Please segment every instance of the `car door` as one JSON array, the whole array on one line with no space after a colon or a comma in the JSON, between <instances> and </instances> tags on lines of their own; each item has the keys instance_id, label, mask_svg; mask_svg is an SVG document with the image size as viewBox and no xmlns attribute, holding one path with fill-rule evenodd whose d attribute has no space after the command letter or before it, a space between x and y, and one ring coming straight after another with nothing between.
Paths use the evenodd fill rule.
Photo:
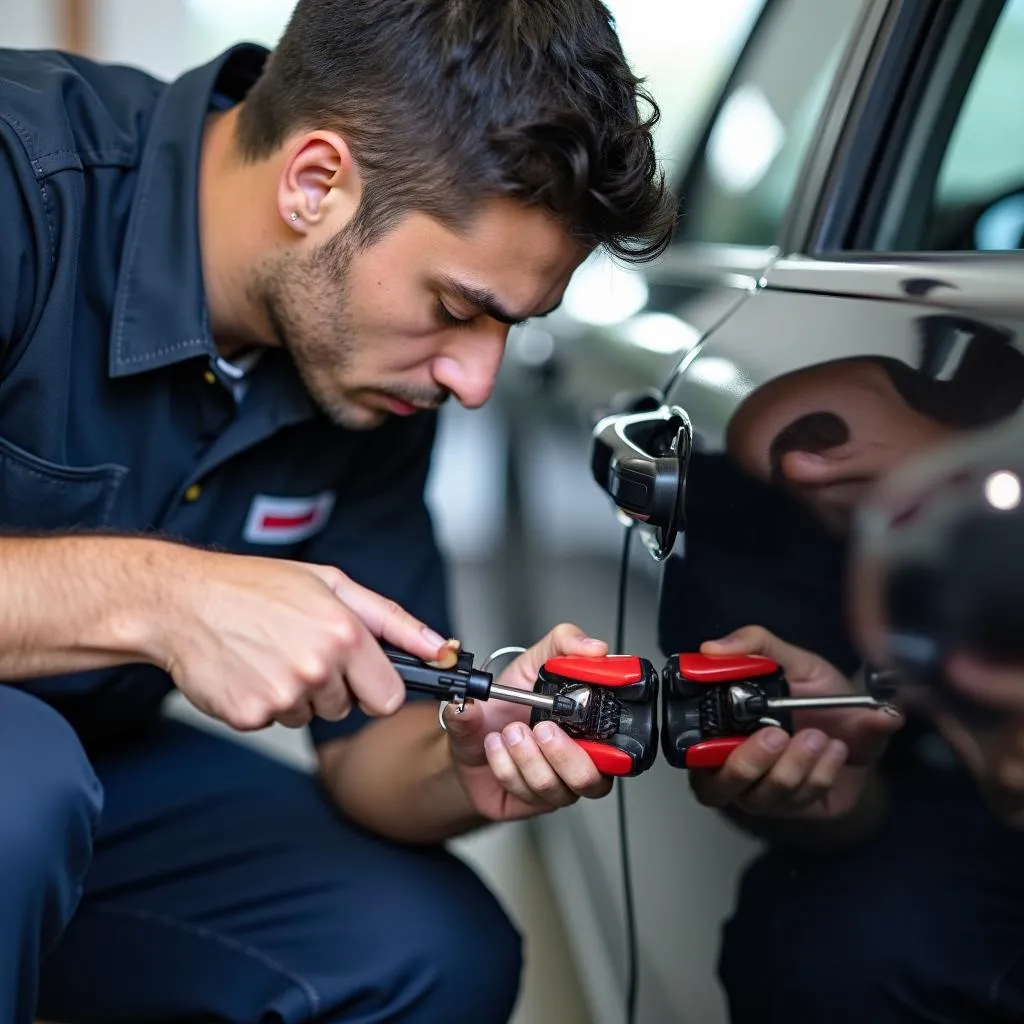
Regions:
<instances>
[{"instance_id":1,"label":"car door","mask_svg":"<svg viewBox=\"0 0 1024 1024\"><path fill-rule=\"evenodd\" d=\"M683 359L666 391L666 405L687 410L695 438L687 482L685 537L665 567L660 613L660 641L663 649L690 649L702 640L754 621L854 672L861 661L847 626L847 542L851 515L876 478L937 444L1004 421L1024 405L1024 121L1018 99L1024 86L1024 2L887 4L861 74L850 82L849 115L832 136L823 131L805 166L801 197L791 210L776 259L758 289ZM898 742L939 771L943 754L926 730L908 730Z\"/></svg>"},{"instance_id":2,"label":"car door","mask_svg":"<svg viewBox=\"0 0 1024 1024\"><path fill-rule=\"evenodd\" d=\"M781 250L779 245L810 154L819 140L833 139L853 97L846 78L866 60L882 15L877 3L822 4L816 0L777 0L766 7L714 107L680 187L682 216L679 238L664 262L642 274L641 296L630 316L608 309L609 271L602 269L567 296L565 316L576 317L569 327L546 322L537 330L562 333L557 342L563 369L548 395L569 438L558 450L557 472L532 479L530 465L541 457L538 436L549 427L535 421L536 399L523 412L516 431L526 465L520 477L526 494L527 520L560 516L570 531L589 506L608 524L602 551L580 553L529 534L530 611L544 622L570 618L597 635L611 636L620 540L605 497L581 474L571 476L569 466L584 470L591 415L617 391L661 391L682 358L702 350L705 337L737 315L759 289ZM732 904L738 870L757 850L757 844L693 801L684 777L661 760L650 773L625 783L636 894L641 971L639 1020L713 1023L726 1017L715 975L718 931ZM587 802L539 823L538 833L582 971L594 1021L619 1021L625 986L625 928L613 801ZM659 566L638 549L632 558L625 649L664 662L656 636Z\"/></svg>"},{"instance_id":3,"label":"car door","mask_svg":"<svg viewBox=\"0 0 1024 1024\"><path fill-rule=\"evenodd\" d=\"M695 629L719 633L755 620L852 668L859 661L846 636L844 560L849 517L873 480L930 447L968 430L996 424L1017 410L1024 399L1022 236L1024 232L1024 125L1016 99L1024 83L1024 2L892 5L882 32L889 46L876 52L851 102L858 115L847 124L835 145L811 155L810 170L825 185L819 196L793 215L787 252L768 271L762 288L689 356L668 390L667 402L687 409L696 434L687 494L688 524L684 557L671 559L665 573L660 627L663 644L693 643ZM699 615L691 594L701 593Z\"/></svg>"}]
</instances>

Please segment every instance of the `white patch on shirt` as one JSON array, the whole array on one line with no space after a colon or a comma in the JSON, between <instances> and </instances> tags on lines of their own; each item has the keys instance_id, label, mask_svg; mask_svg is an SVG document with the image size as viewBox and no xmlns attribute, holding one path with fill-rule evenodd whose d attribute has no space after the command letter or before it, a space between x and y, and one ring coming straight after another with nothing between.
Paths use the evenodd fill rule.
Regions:
<instances>
[{"instance_id":1,"label":"white patch on shirt","mask_svg":"<svg viewBox=\"0 0 1024 1024\"><path fill-rule=\"evenodd\" d=\"M266 495L255 495L246 522L243 535L245 541L258 544L290 544L302 541L318 533L326 524L335 503L335 493L328 491L318 495L307 497L278 497Z\"/></svg>"}]
</instances>

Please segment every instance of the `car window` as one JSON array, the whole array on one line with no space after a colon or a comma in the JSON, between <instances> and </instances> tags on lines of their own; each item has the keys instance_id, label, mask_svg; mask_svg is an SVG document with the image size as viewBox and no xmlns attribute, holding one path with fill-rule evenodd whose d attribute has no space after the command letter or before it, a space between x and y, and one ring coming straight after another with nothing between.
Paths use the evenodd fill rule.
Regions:
<instances>
[{"instance_id":1,"label":"car window","mask_svg":"<svg viewBox=\"0 0 1024 1024\"><path fill-rule=\"evenodd\" d=\"M628 60L658 103L662 115L654 131L659 158L675 189L712 109L766 0L669 0L606 0Z\"/></svg>"},{"instance_id":2,"label":"car window","mask_svg":"<svg viewBox=\"0 0 1024 1024\"><path fill-rule=\"evenodd\" d=\"M903 168L874 249L905 251L995 251L1020 250L1024 245L1024 104L1024 0L1006 0L994 21L990 19L975 26L974 46L951 38L948 48L967 54L960 66L946 76L937 71L931 101L921 105L935 112L918 126L907 147L909 169ZM977 32L986 33L978 48Z\"/></svg>"},{"instance_id":3,"label":"car window","mask_svg":"<svg viewBox=\"0 0 1024 1024\"><path fill-rule=\"evenodd\" d=\"M843 54L864 4L856 2L831 3L820 0L777 0L767 8L716 115L702 153L682 191L679 241L769 246L774 243Z\"/></svg>"}]
</instances>

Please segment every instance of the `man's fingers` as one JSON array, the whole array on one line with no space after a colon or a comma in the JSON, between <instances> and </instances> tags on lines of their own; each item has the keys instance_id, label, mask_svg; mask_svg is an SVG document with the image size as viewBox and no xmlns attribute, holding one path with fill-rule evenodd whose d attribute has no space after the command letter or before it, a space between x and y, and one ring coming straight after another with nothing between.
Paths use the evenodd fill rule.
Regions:
<instances>
[{"instance_id":1,"label":"man's fingers","mask_svg":"<svg viewBox=\"0 0 1024 1024\"><path fill-rule=\"evenodd\" d=\"M598 798L608 794L613 780L601 775L591 759L561 728L550 722L542 722L533 728L533 736L546 762L574 794L591 798Z\"/></svg>"},{"instance_id":2,"label":"man's fingers","mask_svg":"<svg viewBox=\"0 0 1024 1024\"><path fill-rule=\"evenodd\" d=\"M991 666L967 655L958 655L951 659L947 667L949 682L963 695L975 699L984 706L1018 712L1024 711L1024 668Z\"/></svg>"},{"instance_id":3,"label":"man's fingers","mask_svg":"<svg viewBox=\"0 0 1024 1024\"><path fill-rule=\"evenodd\" d=\"M751 812L767 814L798 806L797 794L801 793L819 759L828 747L828 736L817 730L807 730L792 737L770 771L754 786L741 796L738 802L742 808Z\"/></svg>"},{"instance_id":4,"label":"man's fingers","mask_svg":"<svg viewBox=\"0 0 1024 1024\"><path fill-rule=\"evenodd\" d=\"M366 632L350 647L344 664L340 666L344 682L361 709L367 714L372 716L393 714L404 703L406 695L405 685L379 645Z\"/></svg>"},{"instance_id":5,"label":"man's fingers","mask_svg":"<svg viewBox=\"0 0 1024 1024\"><path fill-rule=\"evenodd\" d=\"M443 711L444 722L446 727L453 757L459 763L475 767L485 764L487 760L484 754L481 734L485 729L485 718L480 707L468 700L461 712L457 712L455 707L449 704Z\"/></svg>"},{"instance_id":6,"label":"man's fingers","mask_svg":"<svg viewBox=\"0 0 1024 1024\"><path fill-rule=\"evenodd\" d=\"M811 681L820 673L823 664L822 660L812 653L786 643L762 627L756 626L746 626L720 639L705 642L701 647L701 653L714 655L749 654L765 656L777 662L792 680Z\"/></svg>"},{"instance_id":7,"label":"man's fingers","mask_svg":"<svg viewBox=\"0 0 1024 1024\"><path fill-rule=\"evenodd\" d=\"M553 806L548 804L533 793L527 784L511 754L510 749L503 734L491 733L486 737L484 745L487 762L491 770L505 790L529 806L551 810Z\"/></svg>"},{"instance_id":8,"label":"man's fingers","mask_svg":"<svg viewBox=\"0 0 1024 1024\"><path fill-rule=\"evenodd\" d=\"M734 802L744 793L766 776L786 748L789 738L783 730L773 727L759 731L730 754L725 763L719 769L691 771L690 780L694 791L701 803L714 807L724 807Z\"/></svg>"},{"instance_id":9,"label":"man's fingers","mask_svg":"<svg viewBox=\"0 0 1024 1024\"><path fill-rule=\"evenodd\" d=\"M572 624L562 623L554 628L543 638L519 656L502 676L502 684L525 689L532 689L539 673L545 662L551 658L564 655L599 657L607 655L607 644L600 640L587 637L582 629Z\"/></svg>"},{"instance_id":10,"label":"man's fingers","mask_svg":"<svg viewBox=\"0 0 1024 1024\"><path fill-rule=\"evenodd\" d=\"M979 739L955 717L950 712L936 712L932 717L932 721L958 757L976 779L983 779L986 773L985 757Z\"/></svg>"},{"instance_id":11,"label":"man's fingers","mask_svg":"<svg viewBox=\"0 0 1024 1024\"><path fill-rule=\"evenodd\" d=\"M403 608L396 602L380 595L356 583L343 573L330 567L320 566L310 566L331 588L336 595L363 623L374 636L424 660L434 660L446 639Z\"/></svg>"},{"instance_id":12,"label":"man's fingers","mask_svg":"<svg viewBox=\"0 0 1024 1024\"><path fill-rule=\"evenodd\" d=\"M340 669L335 667L331 672L328 682L312 694L312 711L319 717L327 721L339 721L348 716L352 709L352 696Z\"/></svg>"},{"instance_id":13,"label":"man's fingers","mask_svg":"<svg viewBox=\"0 0 1024 1024\"><path fill-rule=\"evenodd\" d=\"M813 724L846 743L849 751L849 764L868 765L875 763L886 749L893 735L906 726L906 717L900 713L892 713L878 709L865 710L853 709L837 709L833 711L803 714L795 714L794 719L804 725Z\"/></svg>"},{"instance_id":14,"label":"man's fingers","mask_svg":"<svg viewBox=\"0 0 1024 1024\"><path fill-rule=\"evenodd\" d=\"M816 730L807 730L794 736L786 750L767 777L736 801L742 809L754 814L773 815L784 815L802 811L823 798L835 783L838 772L845 760L845 747L841 742L829 740L828 736Z\"/></svg>"},{"instance_id":15,"label":"man's fingers","mask_svg":"<svg viewBox=\"0 0 1024 1024\"><path fill-rule=\"evenodd\" d=\"M313 708L308 701L306 701L287 712L284 712L277 715L275 720L280 724L288 728L296 729L301 728L308 724L312 719L314 712Z\"/></svg>"},{"instance_id":16,"label":"man's fingers","mask_svg":"<svg viewBox=\"0 0 1024 1024\"><path fill-rule=\"evenodd\" d=\"M848 752L846 745L842 741L831 739L806 780L807 789L819 798L829 792L835 784L838 777L839 772L847 762Z\"/></svg>"},{"instance_id":17,"label":"man's fingers","mask_svg":"<svg viewBox=\"0 0 1024 1024\"><path fill-rule=\"evenodd\" d=\"M779 729L763 729L735 751L721 768L713 772L691 771L691 784L699 800L708 806L722 807L733 804L752 815L784 815L802 811L826 797L834 786L847 758L847 746L817 730L806 730L790 738ZM784 744L781 750L775 749L780 741Z\"/></svg>"},{"instance_id":18,"label":"man's fingers","mask_svg":"<svg viewBox=\"0 0 1024 1024\"><path fill-rule=\"evenodd\" d=\"M533 802L540 801L554 808L566 807L576 801L576 795L558 775L541 752L531 730L524 723L512 723L503 729L502 738L521 777L531 792Z\"/></svg>"}]
</instances>

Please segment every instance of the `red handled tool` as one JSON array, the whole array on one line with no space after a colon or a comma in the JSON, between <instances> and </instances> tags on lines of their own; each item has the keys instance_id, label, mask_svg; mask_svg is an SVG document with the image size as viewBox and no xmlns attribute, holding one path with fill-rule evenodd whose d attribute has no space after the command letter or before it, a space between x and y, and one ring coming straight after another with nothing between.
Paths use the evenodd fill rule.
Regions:
<instances>
[{"instance_id":1,"label":"red handled tool","mask_svg":"<svg viewBox=\"0 0 1024 1024\"><path fill-rule=\"evenodd\" d=\"M790 697L788 683L778 664L769 658L753 655L729 656L709 656L697 654L678 654L669 659L662 672L663 716L662 746L667 759L676 767L692 769L719 767L752 733L763 727L774 726L793 732L790 712L795 710L855 707L869 707L895 713L893 706L870 695L844 695L800 698Z\"/></svg>"},{"instance_id":2,"label":"red handled tool","mask_svg":"<svg viewBox=\"0 0 1024 1024\"><path fill-rule=\"evenodd\" d=\"M638 656L611 655L597 658L563 656L549 659L541 669L535 687L535 693L574 700L578 712L569 720L536 707L531 716L531 726L543 720L554 720L586 751L602 773L611 776L636 776L651 767L657 755L656 709L660 677L651 662Z\"/></svg>"},{"instance_id":3,"label":"red handled tool","mask_svg":"<svg viewBox=\"0 0 1024 1024\"><path fill-rule=\"evenodd\" d=\"M461 650L456 666L441 670L399 650L383 648L409 690L431 694L441 700L463 703L466 699L498 699L532 707L531 726L548 719L561 727L586 751L602 774L618 776L638 775L652 765L657 751L656 707L659 677L652 663L636 656L576 657L550 658L541 669L533 692L494 684L492 674L473 668L473 654Z\"/></svg>"}]
</instances>

